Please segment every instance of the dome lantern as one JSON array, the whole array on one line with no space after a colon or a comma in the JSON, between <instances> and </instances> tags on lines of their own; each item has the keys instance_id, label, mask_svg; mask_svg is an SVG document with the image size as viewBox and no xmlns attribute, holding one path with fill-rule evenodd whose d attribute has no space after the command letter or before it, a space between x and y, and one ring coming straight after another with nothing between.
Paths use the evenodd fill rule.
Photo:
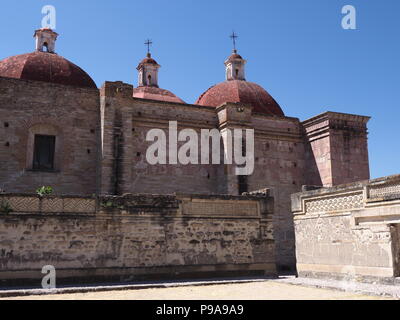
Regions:
<instances>
[{"instance_id":1,"label":"dome lantern","mask_svg":"<svg viewBox=\"0 0 400 320\"><path fill-rule=\"evenodd\" d=\"M148 40L144 43L147 47L147 54L146 58L141 61L137 67L139 80L138 81L138 87L133 89L133 97L135 98L167 102L176 103L186 103L171 92L165 89L159 88L158 83L158 71L160 66L151 56L150 50L151 40Z\"/></svg>"},{"instance_id":2,"label":"dome lantern","mask_svg":"<svg viewBox=\"0 0 400 320\"><path fill-rule=\"evenodd\" d=\"M43 52L45 52L44 48L49 53L55 53L55 43L57 39L58 35L58 34L51 29L47 28L43 28L35 31L34 36L36 39L36 51Z\"/></svg>"},{"instance_id":3,"label":"dome lantern","mask_svg":"<svg viewBox=\"0 0 400 320\"><path fill-rule=\"evenodd\" d=\"M138 86L140 87L145 86L154 87L158 87L158 71L160 67L160 65L152 58L150 53L148 53L146 58L141 61L137 68L138 72L139 72L138 77Z\"/></svg>"},{"instance_id":4,"label":"dome lantern","mask_svg":"<svg viewBox=\"0 0 400 320\"><path fill-rule=\"evenodd\" d=\"M158 71L160 67L156 61L151 57L150 48L153 42L149 39L144 43L147 47L147 54L146 58L141 61L137 68L139 73L138 84L139 87L145 87L145 86L158 88Z\"/></svg>"},{"instance_id":5,"label":"dome lantern","mask_svg":"<svg viewBox=\"0 0 400 320\"><path fill-rule=\"evenodd\" d=\"M230 57L225 61L226 73L226 80L230 81L231 80L240 80L245 81L245 68L246 60L243 59L237 52L236 44L236 40L239 36L233 31L231 36L229 37L232 39L233 45L233 51Z\"/></svg>"},{"instance_id":6,"label":"dome lantern","mask_svg":"<svg viewBox=\"0 0 400 320\"><path fill-rule=\"evenodd\" d=\"M231 80L240 80L245 81L245 65L247 61L245 60L238 54L236 49L234 49L232 55L225 61L226 73L226 80L230 81Z\"/></svg>"}]
</instances>

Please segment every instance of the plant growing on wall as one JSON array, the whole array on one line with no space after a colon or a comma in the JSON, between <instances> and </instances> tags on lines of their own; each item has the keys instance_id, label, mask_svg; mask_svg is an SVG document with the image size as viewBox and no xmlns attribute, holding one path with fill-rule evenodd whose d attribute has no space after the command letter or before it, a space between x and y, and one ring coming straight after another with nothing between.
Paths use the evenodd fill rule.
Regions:
<instances>
[{"instance_id":1,"label":"plant growing on wall","mask_svg":"<svg viewBox=\"0 0 400 320\"><path fill-rule=\"evenodd\" d=\"M53 192L53 188L48 186L43 186L39 188L36 191L37 194L41 197L48 196L46 195L51 195Z\"/></svg>"},{"instance_id":2,"label":"plant growing on wall","mask_svg":"<svg viewBox=\"0 0 400 320\"><path fill-rule=\"evenodd\" d=\"M9 203L5 200L1 200L0 203L0 213L5 213L7 214L12 212L13 211Z\"/></svg>"},{"instance_id":3,"label":"plant growing on wall","mask_svg":"<svg viewBox=\"0 0 400 320\"><path fill-rule=\"evenodd\" d=\"M121 211L124 207L121 205L119 205L109 200L110 201L104 201L100 203L102 204L100 204L103 208L110 209L121 209Z\"/></svg>"}]
</instances>

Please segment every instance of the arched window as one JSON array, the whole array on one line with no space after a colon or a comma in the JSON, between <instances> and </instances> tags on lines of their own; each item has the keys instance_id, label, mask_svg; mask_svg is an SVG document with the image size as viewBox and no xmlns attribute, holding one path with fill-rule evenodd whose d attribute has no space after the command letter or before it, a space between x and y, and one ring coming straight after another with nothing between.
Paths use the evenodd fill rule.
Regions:
<instances>
[{"instance_id":1,"label":"arched window","mask_svg":"<svg viewBox=\"0 0 400 320\"><path fill-rule=\"evenodd\" d=\"M148 75L148 85L151 85L152 84L151 79L152 81L151 75Z\"/></svg>"}]
</instances>

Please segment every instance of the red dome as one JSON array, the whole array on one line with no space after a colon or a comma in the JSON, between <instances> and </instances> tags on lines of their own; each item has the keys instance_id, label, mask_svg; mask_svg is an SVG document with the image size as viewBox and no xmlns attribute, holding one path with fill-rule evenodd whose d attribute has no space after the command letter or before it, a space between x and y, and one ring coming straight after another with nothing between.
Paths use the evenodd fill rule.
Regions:
<instances>
[{"instance_id":1,"label":"red dome","mask_svg":"<svg viewBox=\"0 0 400 320\"><path fill-rule=\"evenodd\" d=\"M66 85L91 88L97 88L96 84L88 74L79 67L66 59L56 54L39 51L10 57L0 61L0 76L5 77L29 80L41 81Z\"/></svg>"},{"instance_id":2,"label":"red dome","mask_svg":"<svg viewBox=\"0 0 400 320\"><path fill-rule=\"evenodd\" d=\"M226 81L212 87L202 94L196 102L196 105L217 107L227 102L242 103L253 105L253 112L257 113L261 113L278 116L284 116L284 113L279 105L265 89L255 83L239 80L229 80L231 81Z\"/></svg>"},{"instance_id":3,"label":"red dome","mask_svg":"<svg viewBox=\"0 0 400 320\"><path fill-rule=\"evenodd\" d=\"M145 99L162 101L166 102L181 103L185 103L184 101L179 98L171 92L167 90L156 87L144 86L140 86L142 87L134 88L133 91L133 97L138 98Z\"/></svg>"}]
</instances>

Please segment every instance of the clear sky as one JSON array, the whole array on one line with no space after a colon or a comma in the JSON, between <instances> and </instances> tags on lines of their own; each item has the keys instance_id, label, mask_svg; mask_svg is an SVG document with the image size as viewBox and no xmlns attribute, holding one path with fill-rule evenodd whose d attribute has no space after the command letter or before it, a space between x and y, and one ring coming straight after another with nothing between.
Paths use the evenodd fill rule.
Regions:
<instances>
[{"instance_id":1,"label":"clear sky","mask_svg":"<svg viewBox=\"0 0 400 320\"><path fill-rule=\"evenodd\" d=\"M57 31L60 35L56 49L57 53L77 64L90 74L99 87L105 81L114 81L118 80L137 85L137 64L146 54L144 43L147 38L153 39L152 55L162 66L159 77L160 87L170 90L188 103L194 103L199 95L212 85L224 80L224 59L231 53L232 45L228 35L234 30L239 34L238 45L239 53L248 60L246 79L260 84L278 101L287 116L297 117L303 120L328 110L372 116L369 126L369 139L371 174L373 178L400 173L400 113L399 109L400 101L400 0L231 0L140 0L80 0L1 0L0 23L1 36L0 45L0 58L33 51L34 47L33 30L41 27L42 14L41 10L44 5L54 5L57 11ZM341 12L343 5L353 5L357 11L357 30L344 30L340 24L343 16Z\"/></svg>"}]
</instances>

